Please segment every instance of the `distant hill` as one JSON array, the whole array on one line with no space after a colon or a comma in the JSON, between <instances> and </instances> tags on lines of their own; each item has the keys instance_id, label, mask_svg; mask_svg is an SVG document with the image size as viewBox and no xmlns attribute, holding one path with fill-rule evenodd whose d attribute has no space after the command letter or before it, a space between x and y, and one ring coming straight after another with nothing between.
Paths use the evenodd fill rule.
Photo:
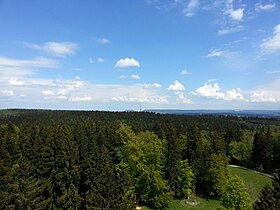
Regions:
<instances>
[{"instance_id":1,"label":"distant hill","mask_svg":"<svg viewBox=\"0 0 280 210\"><path fill-rule=\"evenodd\" d=\"M228 115L244 117L251 117L270 118L280 118L280 110L190 110L162 109L148 109L143 111L152 112L164 114L169 114L188 115Z\"/></svg>"}]
</instances>

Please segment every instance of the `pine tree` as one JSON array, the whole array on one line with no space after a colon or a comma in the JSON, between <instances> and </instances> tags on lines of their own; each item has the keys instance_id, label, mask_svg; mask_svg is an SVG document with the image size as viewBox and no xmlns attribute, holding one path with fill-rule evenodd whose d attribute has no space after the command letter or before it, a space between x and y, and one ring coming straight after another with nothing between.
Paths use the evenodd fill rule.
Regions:
<instances>
[{"instance_id":1,"label":"pine tree","mask_svg":"<svg viewBox=\"0 0 280 210\"><path fill-rule=\"evenodd\" d=\"M280 208L280 170L278 170L278 172L274 174L274 179L272 183L272 186L266 186L264 187L259 195L258 199L254 204L254 210L279 210Z\"/></svg>"},{"instance_id":2,"label":"pine tree","mask_svg":"<svg viewBox=\"0 0 280 210\"><path fill-rule=\"evenodd\" d=\"M273 144L271 132L271 129L268 127L263 127L260 131L256 133L254 137L253 148L253 160L257 168L260 170L270 171L271 169L273 157L273 147L272 149Z\"/></svg>"}]
</instances>

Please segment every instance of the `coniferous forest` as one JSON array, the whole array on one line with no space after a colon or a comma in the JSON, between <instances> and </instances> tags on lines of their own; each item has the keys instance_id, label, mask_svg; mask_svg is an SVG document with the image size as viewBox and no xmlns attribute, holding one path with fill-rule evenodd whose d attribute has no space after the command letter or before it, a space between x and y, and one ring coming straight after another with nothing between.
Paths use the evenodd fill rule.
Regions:
<instances>
[{"instance_id":1,"label":"coniferous forest","mask_svg":"<svg viewBox=\"0 0 280 210\"><path fill-rule=\"evenodd\" d=\"M280 156L280 119L201 115L191 116L163 114L143 112L108 112L84 111L17 110L0 110L0 209L82 209L127 210L134 209L139 206L162 209L168 206L169 201L173 199L187 199L192 194L219 199L226 209L246 210L253 209L280 209L279 182ZM269 174L275 174L272 186L265 187L256 202L252 204L249 198L248 193L240 177L230 175L227 169L228 164L239 165Z\"/></svg>"}]
</instances>

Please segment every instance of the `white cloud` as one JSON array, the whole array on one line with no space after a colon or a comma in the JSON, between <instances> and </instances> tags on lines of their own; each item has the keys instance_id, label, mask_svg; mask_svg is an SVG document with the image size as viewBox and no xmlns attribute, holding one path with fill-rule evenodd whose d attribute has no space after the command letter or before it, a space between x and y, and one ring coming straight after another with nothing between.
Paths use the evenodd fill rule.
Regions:
<instances>
[{"instance_id":1,"label":"white cloud","mask_svg":"<svg viewBox=\"0 0 280 210\"><path fill-rule=\"evenodd\" d=\"M207 98L224 99L222 100L233 101L231 100L238 101L245 101L245 99L240 88L228 90L224 93L222 92L220 87L218 83L214 83L213 81L215 80L209 80L208 82L204 84L205 85L199 88L194 92L192 92L192 94L203 97Z\"/></svg>"},{"instance_id":2,"label":"white cloud","mask_svg":"<svg viewBox=\"0 0 280 210\"><path fill-rule=\"evenodd\" d=\"M274 27L273 37L272 35L272 37L265 40L263 42L260 47L261 47L264 52L270 54L275 53L280 50L280 24Z\"/></svg>"},{"instance_id":3,"label":"white cloud","mask_svg":"<svg viewBox=\"0 0 280 210\"><path fill-rule=\"evenodd\" d=\"M140 67L140 65L139 61L138 61L133 58L127 58L129 57L122 59L121 59L116 62L115 67L123 68L128 67Z\"/></svg>"},{"instance_id":4,"label":"white cloud","mask_svg":"<svg viewBox=\"0 0 280 210\"><path fill-rule=\"evenodd\" d=\"M278 97L276 97L272 94L268 93L265 91L264 91L258 90L260 91L256 91L252 93L251 97L251 101L254 102L268 102L273 103L280 102L280 98Z\"/></svg>"},{"instance_id":5,"label":"white cloud","mask_svg":"<svg viewBox=\"0 0 280 210\"><path fill-rule=\"evenodd\" d=\"M54 80L42 81L42 83L40 79L32 78L34 79L26 79L27 81L24 89L20 89L19 94L29 93L25 100L33 101L42 98L49 101L52 101L52 103L58 103L62 100L66 100L72 102L84 101L85 102L93 101L103 103L114 101L125 102L139 102L153 104L168 104L168 99L167 101L168 96L161 95L158 88L160 85L156 83L149 85L142 84L130 85L114 85L92 84L92 83L80 80L68 80L58 79Z\"/></svg>"},{"instance_id":6,"label":"white cloud","mask_svg":"<svg viewBox=\"0 0 280 210\"><path fill-rule=\"evenodd\" d=\"M235 56L236 54L237 56L237 52L230 51L217 49L213 49L215 50L210 50L210 52L205 56L209 58L210 57L219 57L230 58Z\"/></svg>"},{"instance_id":7,"label":"white cloud","mask_svg":"<svg viewBox=\"0 0 280 210\"><path fill-rule=\"evenodd\" d=\"M2 95L7 96L13 96L14 95L14 91L12 90L7 89L5 90L1 90Z\"/></svg>"},{"instance_id":8,"label":"white cloud","mask_svg":"<svg viewBox=\"0 0 280 210\"><path fill-rule=\"evenodd\" d=\"M185 89L185 87L177 80L175 80L172 85L171 83L168 88L167 89L167 90L174 91L184 91Z\"/></svg>"},{"instance_id":9,"label":"white cloud","mask_svg":"<svg viewBox=\"0 0 280 210\"><path fill-rule=\"evenodd\" d=\"M181 75L188 75L192 73L187 70L185 69L181 71Z\"/></svg>"},{"instance_id":10,"label":"white cloud","mask_svg":"<svg viewBox=\"0 0 280 210\"><path fill-rule=\"evenodd\" d=\"M26 67L31 68L35 67L40 68L57 68L59 67L59 63L57 61L50 59L42 57L38 57L33 59L28 60L16 59L8 58L4 57L0 57L0 66L17 67Z\"/></svg>"},{"instance_id":11,"label":"white cloud","mask_svg":"<svg viewBox=\"0 0 280 210\"><path fill-rule=\"evenodd\" d=\"M235 10L233 9L231 9L227 11L227 13L232 20L237 21L242 21L243 19L244 12L244 8L240 8Z\"/></svg>"},{"instance_id":12,"label":"white cloud","mask_svg":"<svg viewBox=\"0 0 280 210\"><path fill-rule=\"evenodd\" d=\"M81 96L76 96L74 97L69 99L69 101L75 102L88 101L92 101L92 97L90 96L85 96L79 97Z\"/></svg>"},{"instance_id":13,"label":"white cloud","mask_svg":"<svg viewBox=\"0 0 280 210\"><path fill-rule=\"evenodd\" d=\"M175 92L176 95L178 95L177 102L185 104L191 104L192 102L190 99L186 98L183 92Z\"/></svg>"},{"instance_id":14,"label":"white cloud","mask_svg":"<svg viewBox=\"0 0 280 210\"><path fill-rule=\"evenodd\" d=\"M53 91L49 90L43 90L42 93L44 96L51 96L56 95Z\"/></svg>"},{"instance_id":15,"label":"white cloud","mask_svg":"<svg viewBox=\"0 0 280 210\"><path fill-rule=\"evenodd\" d=\"M125 75L120 75L119 79L120 78L123 79L130 79L128 78L135 79L140 79L140 76L136 74L133 74L129 76Z\"/></svg>"},{"instance_id":16,"label":"white cloud","mask_svg":"<svg viewBox=\"0 0 280 210\"><path fill-rule=\"evenodd\" d=\"M78 46L76 43L70 42L47 42L41 45L29 43L24 43L26 46L32 49L43 51L54 56L63 57L69 56L75 53L75 52L78 48Z\"/></svg>"},{"instance_id":17,"label":"white cloud","mask_svg":"<svg viewBox=\"0 0 280 210\"><path fill-rule=\"evenodd\" d=\"M280 103L280 91L279 93L280 87L280 78L278 78L268 84L267 84L249 92L250 94L250 98L251 102L261 102L276 103Z\"/></svg>"},{"instance_id":18,"label":"white cloud","mask_svg":"<svg viewBox=\"0 0 280 210\"><path fill-rule=\"evenodd\" d=\"M196 95L208 98L214 98L218 99L225 98L225 94L221 92L221 90L218 84L219 83L213 83L212 81L208 81L208 82L203 85L205 86L199 87L195 92L191 92L195 95Z\"/></svg>"},{"instance_id":19,"label":"white cloud","mask_svg":"<svg viewBox=\"0 0 280 210\"><path fill-rule=\"evenodd\" d=\"M141 103L158 104L167 104L169 103L167 99L164 97L130 97L124 96L121 96L117 97L112 97L111 101L120 102L126 102L137 103Z\"/></svg>"},{"instance_id":20,"label":"white cloud","mask_svg":"<svg viewBox=\"0 0 280 210\"><path fill-rule=\"evenodd\" d=\"M225 35L233 33L236 33L242 31L244 29L243 26L239 25L239 26L229 28L223 29L218 30L218 33L216 34L220 35L218 36Z\"/></svg>"},{"instance_id":21,"label":"white cloud","mask_svg":"<svg viewBox=\"0 0 280 210\"><path fill-rule=\"evenodd\" d=\"M268 71L265 73L270 74L280 74L280 70L276 70L272 71Z\"/></svg>"},{"instance_id":22,"label":"white cloud","mask_svg":"<svg viewBox=\"0 0 280 210\"><path fill-rule=\"evenodd\" d=\"M97 38L96 41L101 44L106 45L104 44L109 44L110 42L110 40L106 38Z\"/></svg>"},{"instance_id":23,"label":"white cloud","mask_svg":"<svg viewBox=\"0 0 280 210\"><path fill-rule=\"evenodd\" d=\"M186 7L183 11L184 15L188 17L190 17L194 15L196 11L199 6L199 0L190 0L186 6Z\"/></svg>"},{"instance_id":24,"label":"white cloud","mask_svg":"<svg viewBox=\"0 0 280 210\"><path fill-rule=\"evenodd\" d=\"M226 100L244 100L244 97L240 88L236 89L234 89L226 91L225 101Z\"/></svg>"},{"instance_id":25,"label":"white cloud","mask_svg":"<svg viewBox=\"0 0 280 210\"><path fill-rule=\"evenodd\" d=\"M160 88L163 86L157 83L152 83L154 84L144 84L143 87L146 88Z\"/></svg>"},{"instance_id":26,"label":"white cloud","mask_svg":"<svg viewBox=\"0 0 280 210\"><path fill-rule=\"evenodd\" d=\"M271 9L275 8L276 4L274 2L273 4L271 3L266 4L256 3L255 6L255 10L258 11L264 11L273 10Z\"/></svg>"},{"instance_id":27,"label":"white cloud","mask_svg":"<svg viewBox=\"0 0 280 210\"><path fill-rule=\"evenodd\" d=\"M135 79L140 79L140 76L135 74L134 74L130 76L132 77L130 78Z\"/></svg>"},{"instance_id":28,"label":"white cloud","mask_svg":"<svg viewBox=\"0 0 280 210\"><path fill-rule=\"evenodd\" d=\"M125 75L120 75L119 79L120 78L123 79L127 79L129 77Z\"/></svg>"},{"instance_id":29,"label":"white cloud","mask_svg":"<svg viewBox=\"0 0 280 210\"><path fill-rule=\"evenodd\" d=\"M18 86L24 85L26 83L24 81L20 80L17 78L12 78L8 80L11 85Z\"/></svg>"}]
</instances>

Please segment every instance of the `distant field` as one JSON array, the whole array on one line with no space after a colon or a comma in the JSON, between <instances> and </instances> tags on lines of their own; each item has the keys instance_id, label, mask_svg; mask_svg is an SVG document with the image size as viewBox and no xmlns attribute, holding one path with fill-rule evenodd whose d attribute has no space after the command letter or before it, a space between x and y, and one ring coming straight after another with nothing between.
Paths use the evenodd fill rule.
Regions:
<instances>
[{"instance_id":1,"label":"distant field","mask_svg":"<svg viewBox=\"0 0 280 210\"><path fill-rule=\"evenodd\" d=\"M243 178L249 193L252 201L254 202L257 198L259 193L265 185L270 184L271 184L272 180L268 177L260 174L258 174L250 170L248 170L241 168L233 167L229 166L228 168L230 173L234 175L237 175Z\"/></svg>"}]
</instances>

